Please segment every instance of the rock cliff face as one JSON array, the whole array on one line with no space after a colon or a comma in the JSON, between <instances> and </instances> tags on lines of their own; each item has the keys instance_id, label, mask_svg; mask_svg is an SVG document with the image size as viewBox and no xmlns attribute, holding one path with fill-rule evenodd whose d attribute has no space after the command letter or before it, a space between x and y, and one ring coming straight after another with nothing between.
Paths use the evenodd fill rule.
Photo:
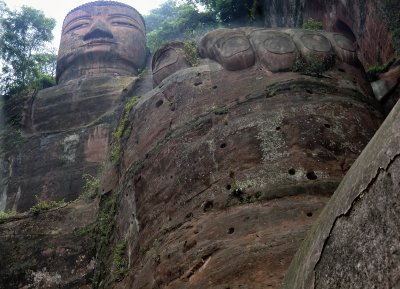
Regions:
<instances>
[{"instance_id":1,"label":"rock cliff face","mask_svg":"<svg viewBox=\"0 0 400 289\"><path fill-rule=\"evenodd\" d=\"M130 114L123 149L123 157L117 173L119 186L113 190L104 189L105 197L116 195L121 198L115 216L115 246L126 240L125 256L128 270L126 278L116 284L117 269L107 272L111 265L96 268L103 274L103 288L244 288L277 288L300 241L350 166L380 123L380 116L373 107L374 102L363 89L363 78L356 68L339 61L320 78L290 72L272 74L259 65L237 71L228 71L209 59L208 64L175 72L152 91L142 97ZM110 265L112 256L107 248L99 252ZM357 78L356 82L344 80L344 71ZM170 63L161 57L162 63Z\"/></svg>"},{"instance_id":2,"label":"rock cliff face","mask_svg":"<svg viewBox=\"0 0 400 289\"><path fill-rule=\"evenodd\" d=\"M342 33L355 42L360 52L358 56L361 61L365 66L374 64L387 62L394 54L395 48L399 49L399 33L400 5L398 1L394 0L377 1L373 0L359 0L353 1L331 0L287 0L283 1L275 0L266 0L261 3L263 3L265 18L265 25L272 27L300 27L304 21L309 18L313 18L323 22L324 30L329 31L333 31Z\"/></svg>"},{"instance_id":3,"label":"rock cliff face","mask_svg":"<svg viewBox=\"0 0 400 289\"><path fill-rule=\"evenodd\" d=\"M2 189L5 199L5 210L15 209L21 212L27 210L37 202L36 198L57 200L64 199L68 201L75 200L83 190L83 182L82 175L87 174L96 176L104 160L115 124L118 109L128 93L132 93L132 88L136 78L128 77L99 76L88 78L82 78L70 81L65 84L42 90L29 101L25 118L22 138L16 151L13 147L7 154L7 165L5 169L9 180Z\"/></svg>"},{"instance_id":4,"label":"rock cliff face","mask_svg":"<svg viewBox=\"0 0 400 289\"><path fill-rule=\"evenodd\" d=\"M400 157L400 103L398 103L392 112L352 167L331 199L299 250L285 278L282 288L371 288L375 287L384 288L398 288L400 282L399 263L399 227L400 213L399 204L400 182L399 177Z\"/></svg>"},{"instance_id":5,"label":"rock cliff face","mask_svg":"<svg viewBox=\"0 0 400 289\"><path fill-rule=\"evenodd\" d=\"M118 76L111 73L92 75L93 70L79 67L82 74L78 79L69 74L57 87L39 92L27 105L23 138L18 148L10 151L6 171L9 177L1 199L0 208L26 210L34 204L35 198L75 200L82 189L82 174L95 175L105 161L100 195L93 203L78 199L59 208L33 214L26 213L0 222L0 288L191 288L277 288L301 242L348 170L384 119L350 41L362 43L379 26L374 6L342 1L321 2L293 1L265 1L274 17L269 25L298 25L305 17L318 15L328 29L345 33L351 41L339 34L288 29L271 30L246 28L233 30L223 29L208 33L200 43L200 65L193 68L187 60L182 43L168 44L156 53L152 63L155 89L149 87L150 76ZM320 288L337 287L342 270L338 267L332 268L333 259L347 262L341 248L354 253L354 247L344 247L349 235L362 244L364 233L379 240L382 235L373 230L377 226L390 231L389 248L397 235L392 222L386 227L377 223L370 209L373 205L381 212L394 198L382 198L382 202L374 202L368 193L364 202L357 203L350 222L338 221L316 267ZM384 155L380 145L392 147L398 136L392 128L393 134L383 133L379 141L390 140L384 145L375 140L366 159ZM381 164L385 172L375 178L387 180L384 187L396 190L396 157L392 163ZM393 52L392 48L361 57L364 63L383 59ZM391 70L382 77L391 90L396 90L398 70ZM345 182L365 184L364 173L357 174L359 160ZM93 17L112 12L109 1L98 1ZM363 228L361 215L372 221L368 231L352 231L352 224ZM103 35L93 21L87 35ZM366 31L356 30L364 20L373 22ZM379 39L390 39L389 29L385 28ZM342 208L340 200L333 203ZM361 260L358 254L352 261Z\"/></svg>"},{"instance_id":6,"label":"rock cliff face","mask_svg":"<svg viewBox=\"0 0 400 289\"><path fill-rule=\"evenodd\" d=\"M23 215L10 219L1 226L0 244L1 248L0 253L0 288L91 288L91 282L95 265L95 239L86 233L86 228L96 220L97 212L97 202L88 203L82 202L81 203L67 204L61 207L36 216Z\"/></svg>"}]
</instances>

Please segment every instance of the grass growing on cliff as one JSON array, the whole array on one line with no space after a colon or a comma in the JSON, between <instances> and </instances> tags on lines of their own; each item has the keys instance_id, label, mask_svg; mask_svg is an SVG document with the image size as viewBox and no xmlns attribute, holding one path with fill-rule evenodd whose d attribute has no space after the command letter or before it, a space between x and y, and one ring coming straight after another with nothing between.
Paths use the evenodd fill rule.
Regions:
<instances>
[{"instance_id":1,"label":"grass growing on cliff","mask_svg":"<svg viewBox=\"0 0 400 289\"><path fill-rule=\"evenodd\" d=\"M195 67L199 65L200 64L200 60L198 54L197 48L197 44L195 41L191 40L192 41L186 41L184 42L184 46L185 58L188 63L193 67Z\"/></svg>"},{"instance_id":2,"label":"grass growing on cliff","mask_svg":"<svg viewBox=\"0 0 400 289\"><path fill-rule=\"evenodd\" d=\"M310 53L307 59L301 56L300 55L296 57L294 65L294 71L307 75L317 77L321 77L323 72L331 68L335 64L335 59L334 55L330 55L329 57L325 57L318 55L315 53Z\"/></svg>"},{"instance_id":3,"label":"grass growing on cliff","mask_svg":"<svg viewBox=\"0 0 400 289\"><path fill-rule=\"evenodd\" d=\"M370 81L374 81L378 79L378 74L384 73L388 71L395 61L397 59L393 58L387 62L383 64L379 64L368 66L366 71L368 80Z\"/></svg>"},{"instance_id":4,"label":"grass growing on cliff","mask_svg":"<svg viewBox=\"0 0 400 289\"><path fill-rule=\"evenodd\" d=\"M8 211L0 211L0 223L3 220L16 216L17 214L16 210L10 210Z\"/></svg>"},{"instance_id":5,"label":"grass growing on cliff","mask_svg":"<svg viewBox=\"0 0 400 289\"><path fill-rule=\"evenodd\" d=\"M125 238L125 240L117 244L117 246L115 247L113 259L113 263L115 270L115 281L119 282L120 281L125 277L128 271L128 263L126 259L127 240Z\"/></svg>"},{"instance_id":6,"label":"grass growing on cliff","mask_svg":"<svg viewBox=\"0 0 400 289\"><path fill-rule=\"evenodd\" d=\"M228 176L232 179L232 183L230 186L231 195L236 198L240 199L241 201L242 197L243 196L241 196L244 191L244 189L238 184L235 176L235 172L232 170L230 170Z\"/></svg>"},{"instance_id":7,"label":"grass growing on cliff","mask_svg":"<svg viewBox=\"0 0 400 289\"><path fill-rule=\"evenodd\" d=\"M122 141L125 135L129 134L128 130L129 124L129 114L132 109L136 104L140 98L138 96L134 96L129 100L126 103L120 118L116 129L113 134L113 141L111 145L110 152L110 157L111 163L115 166L119 165L122 158Z\"/></svg>"},{"instance_id":8,"label":"grass growing on cliff","mask_svg":"<svg viewBox=\"0 0 400 289\"><path fill-rule=\"evenodd\" d=\"M81 233L92 235L95 243L97 258L99 261L96 265L93 276L92 284L92 288L99 288L101 283L107 275L109 268L106 264L111 264L114 256L113 251L110 247L112 243L112 236L115 224L115 218L119 201L120 192L118 190L108 195L102 195L100 202L100 207L97 218L95 223Z\"/></svg>"},{"instance_id":9,"label":"grass growing on cliff","mask_svg":"<svg viewBox=\"0 0 400 289\"><path fill-rule=\"evenodd\" d=\"M98 195L99 191L100 183L100 179L93 176L89 174L84 174L82 177L84 184L83 188L84 190L81 195L82 197L90 199L93 199Z\"/></svg>"},{"instance_id":10,"label":"grass growing on cliff","mask_svg":"<svg viewBox=\"0 0 400 289\"><path fill-rule=\"evenodd\" d=\"M40 200L36 195L37 202L38 203L29 209L29 213L35 215L39 214L41 212L45 211L62 206L66 204L64 200L64 199L59 201L45 200Z\"/></svg>"},{"instance_id":11,"label":"grass growing on cliff","mask_svg":"<svg viewBox=\"0 0 400 289\"><path fill-rule=\"evenodd\" d=\"M316 20L312 18L310 18L305 22L303 23L302 28L308 30L323 30L323 26L322 22Z\"/></svg>"}]
</instances>

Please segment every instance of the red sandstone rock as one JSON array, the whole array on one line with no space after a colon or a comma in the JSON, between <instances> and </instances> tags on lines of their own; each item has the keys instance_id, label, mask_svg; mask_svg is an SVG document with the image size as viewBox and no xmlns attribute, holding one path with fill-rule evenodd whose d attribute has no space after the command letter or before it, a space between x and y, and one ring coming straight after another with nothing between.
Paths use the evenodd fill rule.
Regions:
<instances>
[{"instance_id":1,"label":"red sandstone rock","mask_svg":"<svg viewBox=\"0 0 400 289\"><path fill-rule=\"evenodd\" d=\"M121 201L117 215L116 240L127 239L130 269L127 277L113 286L113 273L106 278L106 288L234 288L242 286L246 288L277 288L295 248L351 164L380 123L380 115L373 108L374 102L362 73L358 68L339 61L320 78L293 73L271 73L259 65L239 71L227 71L211 60L208 65L178 71L167 78L154 90L141 99L130 115L131 134L124 146L124 158L120 167Z\"/></svg>"},{"instance_id":2,"label":"red sandstone rock","mask_svg":"<svg viewBox=\"0 0 400 289\"><path fill-rule=\"evenodd\" d=\"M285 278L281 288L389 288L398 288L400 278L399 237L399 228L400 158L400 102L395 107L349 171L306 238L295 257Z\"/></svg>"}]
</instances>

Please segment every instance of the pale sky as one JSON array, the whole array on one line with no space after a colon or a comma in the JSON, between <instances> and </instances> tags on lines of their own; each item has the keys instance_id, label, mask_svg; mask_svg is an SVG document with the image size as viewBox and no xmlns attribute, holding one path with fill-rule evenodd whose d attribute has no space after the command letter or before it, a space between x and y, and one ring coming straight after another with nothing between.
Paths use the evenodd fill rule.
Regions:
<instances>
[{"instance_id":1,"label":"pale sky","mask_svg":"<svg viewBox=\"0 0 400 289\"><path fill-rule=\"evenodd\" d=\"M67 13L74 8L80 5L89 2L93 2L90 0L61 0L55 1L33 0L5 0L5 2L9 8L13 9L18 8L23 5L30 6L37 9L42 10L47 17L51 17L55 19L57 23L53 31L54 39L52 45L55 49L55 53L57 53L58 48L60 40L62 23ZM159 7L161 3L166 2L166 0L118 0L118 1L129 5L133 7L139 11L143 15L147 15L151 9Z\"/></svg>"}]
</instances>

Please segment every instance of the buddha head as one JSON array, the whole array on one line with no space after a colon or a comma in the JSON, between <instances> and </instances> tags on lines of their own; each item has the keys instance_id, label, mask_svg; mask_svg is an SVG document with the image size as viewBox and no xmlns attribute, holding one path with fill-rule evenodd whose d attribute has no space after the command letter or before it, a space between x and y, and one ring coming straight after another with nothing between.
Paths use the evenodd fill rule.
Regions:
<instances>
[{"instance_id":1,"label":"buddha head","mask_svg":"<svg viewBox=\"0 0 400 289\"><path fill-rule=\"evenodd\" d=\"M148 51L146 47L146 37L144 20L137 10L125 4L112 1L95 1L80 6L70 11L64 19L57 63L57 82L60 83L86 75L86 76L108 73L120 75L137 75L139 70L144 66Z\"/></svg>"}]
</instances>

